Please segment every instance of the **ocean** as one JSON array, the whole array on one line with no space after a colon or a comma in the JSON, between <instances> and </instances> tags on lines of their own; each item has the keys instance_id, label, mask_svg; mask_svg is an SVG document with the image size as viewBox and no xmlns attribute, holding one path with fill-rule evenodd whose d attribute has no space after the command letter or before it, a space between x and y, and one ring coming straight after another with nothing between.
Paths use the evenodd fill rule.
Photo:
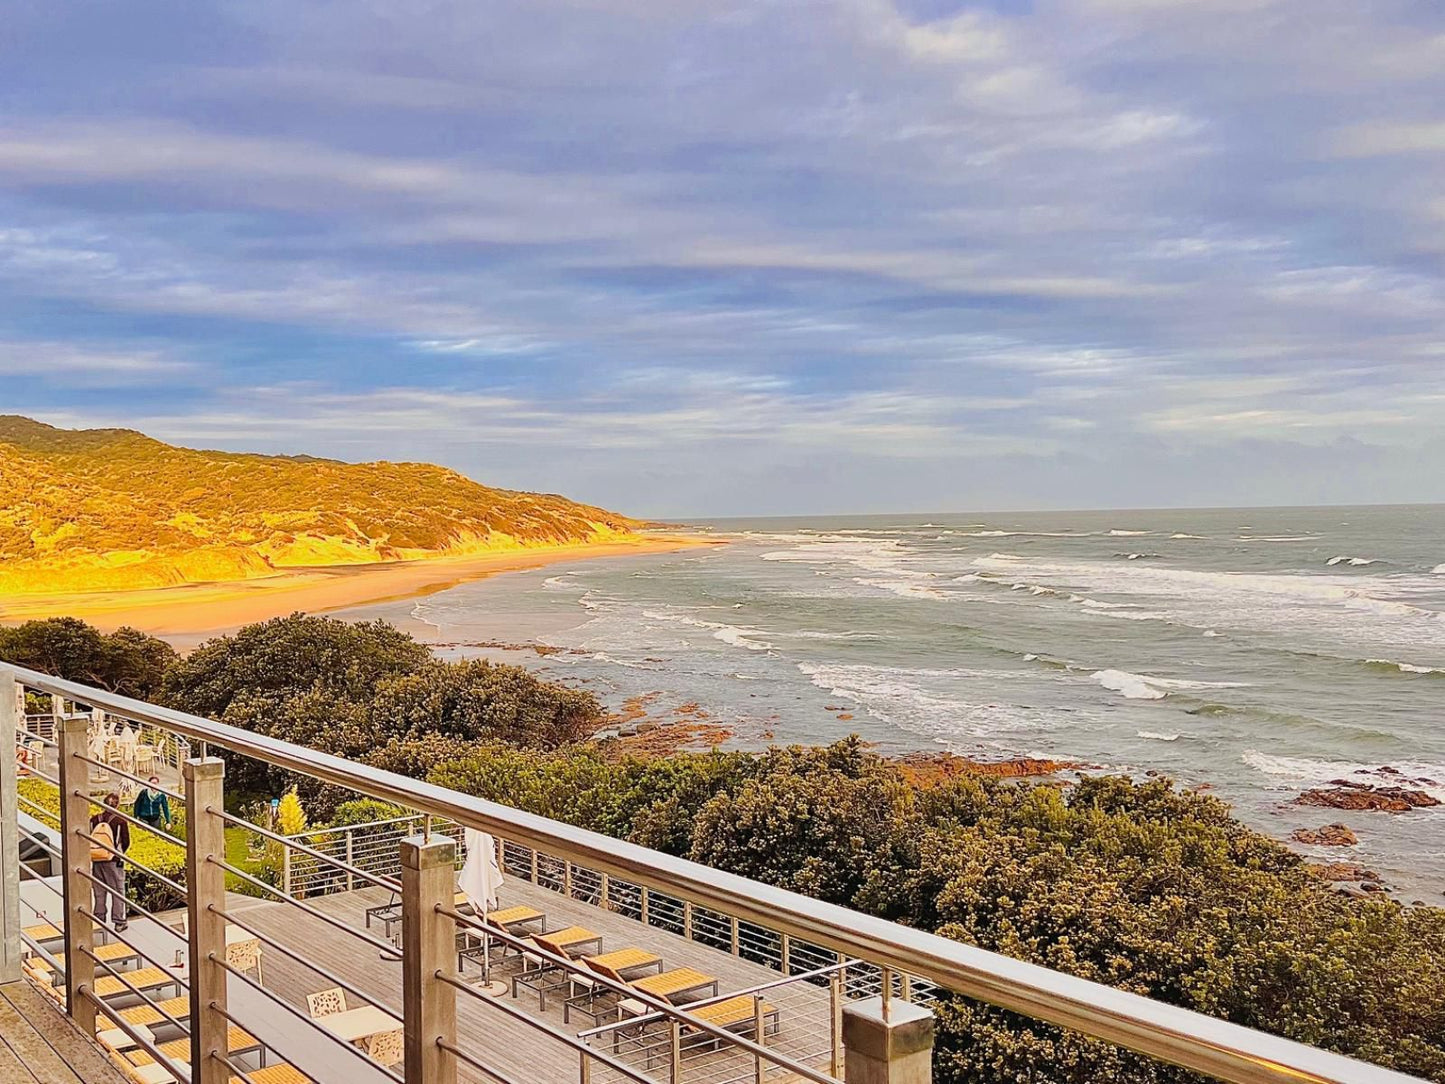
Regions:
<instances>
[{"instance_id":1,"label":"ocean","mask_svg":"<svg viewBox=\"0 0 1445 1084\"><path fill-rule=\"evenodd\" d=\"M655 715L693 704L735 731L737 745L830 741L856 731L884 752L944 749L984 759L1025 756L1080 760L1101 771L1166 774L1185 785L1207 785L1247 823L1282 839L1297 828L1344 822L1360 836L1355 848L1296 847L1321 860L1358 862L1380 873L1401 899L1440 903L1445 884L1445 806L1399 814L1346 812L1290 804L1303 789L1341 778L1390 783L1385 767L1445 801L1445 506L910 515L716 521L697 528L730 544L643 558L589 561L492 578L391 607L390 616L409 616L454 654L478 653L480 641L537 642L563 649L560 653L502 652L547 676L590 688L611 707L644 695Z\"/></svg>"}]
</instances>

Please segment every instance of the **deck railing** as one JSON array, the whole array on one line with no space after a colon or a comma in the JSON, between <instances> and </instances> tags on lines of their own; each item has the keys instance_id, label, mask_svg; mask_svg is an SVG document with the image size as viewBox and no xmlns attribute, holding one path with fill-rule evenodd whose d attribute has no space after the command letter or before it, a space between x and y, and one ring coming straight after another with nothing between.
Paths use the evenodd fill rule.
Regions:
<instances>
[{"instance_id":1,"label":"deck railing","mask_svg":"<svg viewBox=\"0 0 1445 1084\"><path fill-rule=\"evenodd\" d=\"M528 1027L535 1043L560 1045L576 1057L578 1080L687 1081L769 1080L777 1073L822 1084L852 1077L852 1059L865 1051L822 1039L815 1050L775 1043L762 1013L771 991L736 992L759 1005L757 1028L714 1026L706 1014L643 994L456 910L452 899L457 856L452 827L477 829L503 841L506 866L516 876L781 971L779 990L811 984L820 1004L841 1005L859 1027L880 1010L884 1026L923 1018L913 1003L951 994L978 999L1222 1080L1247 1084L1418 1084L1415 1078L909 928L487 801L201 718L17 668L0 667L0 722L29 740L11 683L114 715L200 748L249 758L406 808L421 825L420 834L393 836L396 860L358 852L358 834L332 828L324 840L292 840L225 813L220 760L189 758L173 800L186 805L185 882L131 861L138 876L156 878L188 901L183 976L172 984L188 988L189 1017L169 1020L189 1035L188 1058L177 1060L97 992L98 975L112 976L123 990L135 981L97 950L97 929L128 945L126 934L92 911L89 819L92 803L83 717L59 719L53 751L60 800L62 957L28 936L29 950L64 976L63 1004L82 1027L93 1029L97 1012L174 1079L216 1084L265 1072L238 1067L227 1028L262 1029L257 1011L289 1014L350 1055L311 1075L315 1080L449 1082L473 1069L485 1080L514 1079L458 1042L458 1002ZM579 1034L530 1015L504 997L490 997L457 974L453 946L459 926L510 958L531 959L592 982L639 1005L626 1032L607 1022ZM227 925L240 929L272 953L389 1014L406 1037L398 1069L384 1068L383 1056L363 1057L312 1016L281 998L228 953ZM341 935L360 953L399 961L398 988L381 994L352 980L341 965L322 961L226 899L227 880L296 912L298 922ZM336 916L322 896L296 890L301 868L312 884L335 890L372 884L396 895L402 913L399 945ZM228 858L227 829L244 831L289 855L290 881L275 885ZM164 955L143 944L135 949L148 966L165 969ZM165 915L145 915L180 940ZM879 995L847 1006L848 993ZM812 1031L833 1038L831 1022ZM835 1000L817 992L837 987Z\"/></svg>"}]
</instances>

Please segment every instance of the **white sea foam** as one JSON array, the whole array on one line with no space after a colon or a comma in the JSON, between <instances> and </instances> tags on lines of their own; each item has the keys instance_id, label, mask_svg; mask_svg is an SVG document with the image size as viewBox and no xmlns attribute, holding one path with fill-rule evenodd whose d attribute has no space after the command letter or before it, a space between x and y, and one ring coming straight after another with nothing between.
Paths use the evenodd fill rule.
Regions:
<instances>
[{"instance_id":1,"label":"white sea foam","mask_svg":"<svg viewBox=\"0 0 1445 1084\"><path fill-rule=\"evenodd\" d=\"M1422 675L1437 674L1445 674L1445 669L1425 666L1392 660L1378 659L1369 659L1366 663L1381 666L1394 667L1403 673Z\"/></svg>"},{"instance_id":2,"label":"white sea foam","mask_svg":"<svg viewBox=\"0 0 1445 1084\"><path fill-rule=\"evenodd\" d=\"M1170 538L1175 540L1198 539L1202 539L1204 536L1197 535L1179 532L1169 535Z\"/></svg>"},{"instance_id":3,"label":"white sea foam","mask_svg":"<svg viewBox=\"0 0 1445 1084\"><path fill-rule=\"evenodd\" d=\"M1236 541L1253 542L1288 543L1319 540L1319 535L1292 535L1290 536L1239 536Z\"/></svg>"},{"instance_id":4,"label":"white sea foam","mask_svg":"<svg viewBox=\"0 0 1445 1084\"><path fill-rule=\"evenodd\" d=\"M1360 567L1367 566L1376 563L1376 559L1346 556L1341 555L1330 558L1326 563L1327 566L1334 566L1342 564L1347 564L1351 566Z\"/></svg>"},{"instance_id":5,"label":"white sea foam","mask_svg":"<svg viewBox=\"0 0 1445 1084\"><path fill-rule=\"evenodd\" d=\"M1445 564L1439 564L1432 569L1432 575L1445 575Z\"/></svg>"},{"instance_id":6,"label":"white sea foam","mask_svg":"<svg viewBox=\"0 0 1445 1084\"><path fill-rule=\"evenodd\" d=\"M1172 742L1178 740L1181 734L1177 733L1162 733L1144 730L1136 731L1137 737L1145 739Z\"/></svg>"},{"instance_id":7,"label":"white sea foam","mask_svg":"<svg viewBox=\"0 0 1445 1084\"><path fill-rule=\"evenodd\" d=\"M1128 699L1163 699L1170 690L1199 690L1221 688L1237 688L1248 687L1248 683L1234 682L1215 682L1165 678L1136 674L1114 669L1096 671L1092 676L1096 682L1105 688L1120 693Z\"/></svg>"},{"instance_id":8,"label":"white sea foam","mask_svg":"<svg viewBox=\"0 0 1445 1084\"><path fill-rule=\"evenodd\" d=\"M1220 636L1220 633L1212 629L1206 629L1202 634L1203 637L1208 638L1216 638Z\"/></svg>"},{"instance_id":9,"label":"white sea foam","mask_svg":"<svg viewBox=\"0 0 1445 1084\"><path fill-rule=\"evenodd\" d=\"M571 573L546 578L543 582L542 587L546 590L563 590L574 589L580 586L575 581L570 578Z\"/></svg>"},{"instance_id":10,"label":"white sea foam","mask_svg":"<svg viewBox=\"0 0 1445 1084\"><path fill-rule=\"evenodd\" d=\"M1111 529L1108 534L1115 537L1128 537L1147 536L1155 533L1147 530L1135 530Z\"/></svg>"},{"instance_id":11,"label":"white sea foam","mask_svg":"<svg viewBox=\"0 0 1445 1084\"><path fill-rule=\"evenodd\" d=\"M816 665L799 662L797 669L810 678L812 684L834 696L844 698L858 704L871 716L933 737L951 737L967 734L982 737L992 734L1039 730L1053 725L1049 714L1038 709L1005 702L976 703L958 698L938 685L965 676L997 690L1001 682L1019 679L1018 671L903 668L863 665Z\"/></svg>"},{"instance_id":12,"label":"white sea foam","mask_svg":"<svg viewBox=\"0 0 1445 1084\"><path fill-rule=\"evenodd\" d=\"M1118 670L1104 670L1093 673L1093 679L1104 688L1121 693L1126 699L1163 699L1168 693L1154 687L1142 676Z\"/></svg>"},{"instance_id":13,"label":"white sea foam","mask_svg":"<svg viewBox=\"0 0 1445 1084\"><path fill-rule=\"evenodd\" d=\"M1333 780L1343 778L1368 784L1403 785L1422 790L1445 802L1445 765L1438 764L1392 761L1388 766L1396 770L1392 773L1382 773L1379 769L1385 765L1266 754L1254 749L1247 749L1241 756L1242 762L1271 779L1270 789L1298 789L1303 787L1327 785Z\"/></svg>"},{"instance_id":14,"label":"white sea foam","mask_svg":"<svg viewBox=\"0 0 1445 1084\"><path fill-rule=\"evenodd\" d=\"M741 628L732 625L698 619L685 614L664 612L655 610L643 610L642 615L647 618L683 624L711 632L713 638L730 645L756 651L769 651L774 648L774 644L766 640L752 638L763 634L762 630L750 628Z\"/></svg>"},{"instance_id":15,"label":"white sea foam","mask_svg":"<svg viewBox=\"0 0 1445 1084\"><path fill-rule=\"evenodd\" d=\"M887 591L904 598L932 600L942 600L949 597L942 592L924 585L907 581L855 578L854 582L862 586L872 587Z\"/></svg>"}]
</instances>

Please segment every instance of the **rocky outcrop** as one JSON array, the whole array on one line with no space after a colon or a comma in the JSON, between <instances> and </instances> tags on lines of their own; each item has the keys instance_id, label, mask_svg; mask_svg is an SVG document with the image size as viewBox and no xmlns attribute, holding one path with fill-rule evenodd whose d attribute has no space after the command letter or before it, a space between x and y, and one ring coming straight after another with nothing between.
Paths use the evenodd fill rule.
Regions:
<instances>
[{"instance_id":1,"label":"rocky outcrop","mask_svg":"<svg viewBox=\"0 0 1445 1084\"><path fill-rule=\"evenodd\" d=\"M979 761L949 753L915 753L898 758L898 763L906 778L915 785L928 785L961 775L987 776L997 778L1024 778L1049 776L1086 767L1082 762L1032 758L1017 758L995 761Z\"/></svg>"},{"instance_id":2,"label":"rocky outcrop","mask_svg":"<svg viewBox=\"0 0 1445 1084\"><path fill-rule=\"evenodd\" d=\"M1307 790L1294 800L1296 804L1356 811L1408 812L1413 809L1439 806L1441 802L1426 791L1395 786L1377 786L1337 778L1324 787Z\"/></svg>"},{"instance_id":3,"label":"rocky outcrop","mask_svg":"<svg viewBox=\"0 0 1445 1084\"><path fill-rule=\"evenodd\" d=\"M1318 846L1351 846L1359 843L1356 834L1345 825L1337 823L1325 825L1317 829L1300 828L1294 831L1291 836L1295 841L1304 844Z\"/></svg>"}]
</instances>

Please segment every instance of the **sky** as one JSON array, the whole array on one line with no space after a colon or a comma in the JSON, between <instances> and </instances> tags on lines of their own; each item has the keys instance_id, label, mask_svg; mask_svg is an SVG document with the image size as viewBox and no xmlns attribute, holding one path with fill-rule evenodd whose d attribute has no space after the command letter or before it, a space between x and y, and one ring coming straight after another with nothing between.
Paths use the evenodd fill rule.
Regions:
<instances>
[{"instance_id":1,"label":"sky","mask_svg":"<svg viewBox=\"0 0 1445 1084\"><path fill-rule=\"evenodd\" d=\"M442 462L489 484L560 492L641 516L1445 501L1445 6L1437 0L574 0L11 2L0 30L0 409L67 426L126 426L187 446Z\"/></svg>"}]
</instances>

